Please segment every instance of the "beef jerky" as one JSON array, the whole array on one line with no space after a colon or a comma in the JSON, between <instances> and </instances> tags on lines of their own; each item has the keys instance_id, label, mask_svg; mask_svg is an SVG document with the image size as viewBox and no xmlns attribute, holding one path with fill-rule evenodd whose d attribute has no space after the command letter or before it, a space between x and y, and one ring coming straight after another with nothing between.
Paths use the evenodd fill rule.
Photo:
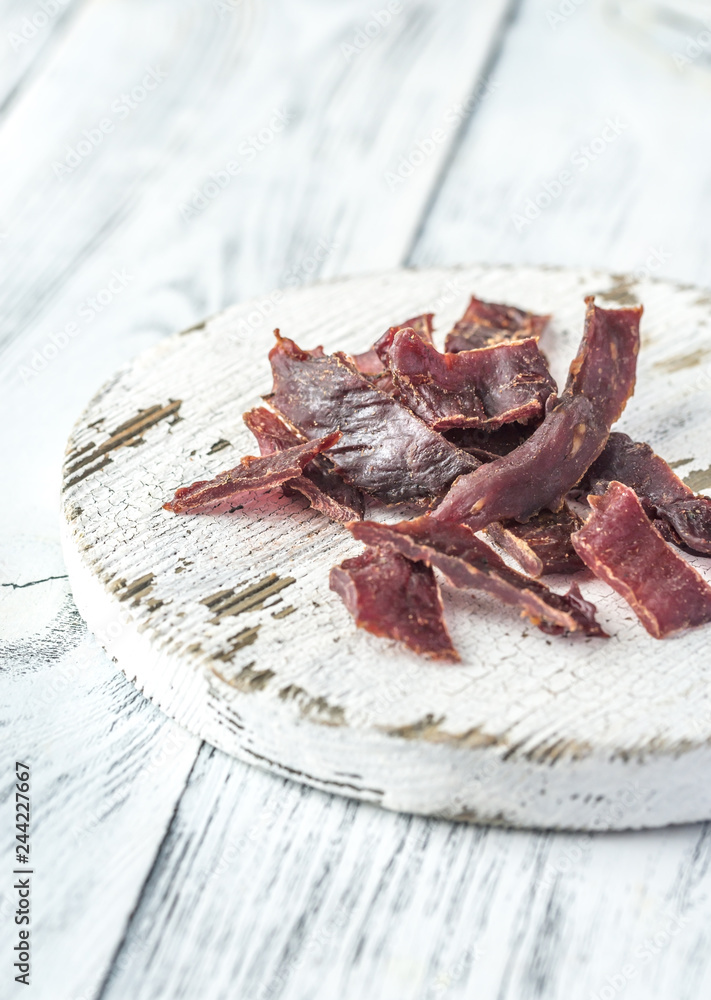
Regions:
<instances>
[{"instance_id":1,"label":"beef jerky","mask_svg":"<svg viewBox=\"0 0 711 1000\"><path fill-rule=\"evenodd\" d=\"M434 429L444 430L456 427L486 428L493 430L513 421L525 422L543 417L545 401L557 389L534 338L460 353L442 354L410 330L404 329L396 333L389 350L389 362L397 397Z\"/></svg>"},{"instance_id":2,"label":"beef jerky","mask_svg":"<svg viewBox=\"0 0 711 1000\"><path fill-rule=\"evenodd\" d=\"M370 521L356 522L348 526L355 538L370 546L391 547L407 558L415 561L420 560L441 571L451 585L458 588L486 591L498 600L516 607L538 627L548 634L580 632L590 636L606 636L595 620L595 607L584 599L574 584L566 595L556 594L544 585L521 574L507 566L499 556L464 525L442 523L429 516L423 516L410 521L402 521L393 525Z\"/></svg>"},{"instance_id":3,"label":"beef jerky","mask_svg":"<svg viewBox=\"0 0 711 1000\"><path fill-rule=\"evenodd\" d=\"M355 366L362 374L374 376L384 372L389 368L388 357L389 348L396 333L406 328L411 329L426 343L433 344L433 322L434 314L429 313L414 317L400 324L389 328L375 343L368 351L352 356Z\"/></svg>"},{"instance_id":4,"label":"beef jerky","mask_svg":"<svg viewBox=\"0 0 711 1000\"><path fill-rule=\"evenodd\" d=\"M452 331L447 334L445 341L445 351L455 353L461 351L476 349L494 344L540 336L550 320L550 316L533 314L510 306L485 302L472 296L464 316L456 323Z\"/></svg>"},{"instance_id":5,"label":"beef jerky","mask_svg":"<svg viewBox=\"0 0 711 1000\"><path fill-rule=\"evenodd\" d=\"M238 494L272 487L298 477L306 465L318 454L332 447L340 438L340 434L336 432L277 452L260 457L246 456L237 467L221 473L212 480L199 481L177 490L173 500L163 505L164 509L177 513L196 513L210 508Z\"/></svg>"},{"instance_id":6,"label":"beef jerky","mask_svg":"<svg viewBox=\"0 0 711 1000\"><path fill-rule=\"evenodd\" d=\"M706 556L711 556L711 498L693 495L693 490L692 495L688 500L678 500L666 507L657 509L658 514L676 533L680 539L683 547L694 553Z\"/></svg>"},{"instance_id":7,"label":"beef jerky","mask_svg":"<svg viewBox=\"0 0 711 1000\"><path fill-rule=\"evenodd\" d=\"M291 340L280 338L270 353L274 382L270 403L308 438L316 438L337 429L342 436L337 447L328 453L337 470L347 482L387 503L408 501L427 502L444 493L456 477L477 467L477 460L454 446L390 396L373 385L357 371L346 355L320 356L302 350Z\"/></svg>"},{"instance_id":8,"label":"beef jerky","mask_svg":"<svg viewBox=\"0 0 711 1000\"><path fill-rule=\"evenodd\" d=\"M330 588L339 595L358 625L374 634L401 641L415 652L437 660L458 661L459 657L453 646L444 621L441 597L438 584L430 565L409 560L390 548L383 550L369 547L358 557L346 560L330 572Z\"/></svg>"},{"instance_id":9,"label":"beef jerky","mask_svg":"<svg viewBox=\"0 0 711 1000\"><path fill-rule=\"evenodd\" d=\"M308 440L297 429L291 426L278 414L264 407L256 407L243 414L243 420L250 431L256 439L262 455L272 454L302 443Z\"/></svg>"},{"instance_id":10,"label":"beef jerky","mask_svg":"<svg viewBox=\"0 0 711 1000\"><path fill-rule=\"evenodd\" d=\"M590 495L589 499L593 512L584 526L572 536L574 546L588 567L626 600L649 633L659 639L711 621L711 589L702 576L668 545L650 522L634 490L618 482L612 482L603 496Z\"/></svg>"},{"instance_id":11,"label":"beef jerky","mask_svg":"<svg viewBox=\"0 0 711 1000\"><path fill-rule=\"evenodd\" d=\"M330 460L323 455L317 455L304 469L301 475L282 484L284 492L297 491L306 497L312 507L336 521L345 522L362 518L365 510L364 496L357 488L347 483L334 469ZM243 419L257 440L262 455L274 453L301 443L305 440L302 434L288 425L278 414L263 407L258 407L244 414Z\"/></svg>"},{"instance_id":12,"label":"beef jerky","mask_svg":"<svg viewBox=\"0 0 711 1000\"><path fill-rule=\"evenodd\" d=\"M464 428L454 428L448 431L444 432L444 436L455 445L483 462L490 462L501 456L508 454L527 440L538 426L537 422L533 421L525 425L517 423L506 424L494 431L486 429Z\"/></svg>"},{"instance_id":13,"label":"beef jerky","mask_svg":"<svg viewBox=\"0 0 711 1000\"><path fill-rule=\"evenodd\" d=\"M495 521L514 519L523 522L543 509L560 510L565 497L582 477L606 445L611 424L619 418L634 387L642 307L607 310L594 306L593 297L588 297L585 330L579 352L571 364L566 387L560 399L549 397L543 422L525 443L508 455L483 465L473 473L462 477L455 483L433 515L441 520L464 521L475 531Z\"/></svg>"},{"instance_id":14,"label":"beef jerky","mask_svg":"<svg viewBox=\"0 0 711 1000\"><path fill-rule=\"evenodd\" d=\"M603 494L612 480L633 488L651 519L666 522L670 529L664 532L666 538L695 553L707 556L711 555L711 498L696 495L647 444L633 441L627 434L616 432L611 434L602 453L588 471L580 487L586 493Z\"/></svg>"},{"instance_id":15,"label":"beef jerky","mask_svg":"<svg viewBox=\"0 0 711 1000\"><path fill-rule=\"evenodd\" d=\"M492 523L485 530L490 539L520 564L524 571L535 577L548 573L567 573L576 572L584 568L584 563L575 550L571 540L571 534L583 526L583 520L566 503L557 514L544 510L523 524L513 520Z\"/></svg>"}]
</instances>

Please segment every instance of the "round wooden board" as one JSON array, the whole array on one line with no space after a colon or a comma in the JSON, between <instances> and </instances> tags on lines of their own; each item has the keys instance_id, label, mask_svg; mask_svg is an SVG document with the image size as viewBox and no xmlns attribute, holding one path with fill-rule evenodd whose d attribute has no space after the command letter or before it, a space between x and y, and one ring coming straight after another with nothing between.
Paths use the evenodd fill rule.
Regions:
<instances>
[{"instance_id":1,"label":"round wooden board","mask_svg":"<svg viewBox=\"0 0 711 1000\"><path fill-rule=\"evenodd\" d=\"M439 339L462 312L471 293L554 315L542 344L560 384L581 337L585 295L595 293L601 305L645 303L637 389L618 427L653 445L699 491L711 485L710 298L699 289L580 270L476 265L462 269L406 270L322 284L231 308L193 329L165 340L121 371L93 398L69 440L64 489L64 550L76 603L102 644L143 692L182 725L230 754L316 787L380 804L387 808L470 821L560 829L624 829L711 818L711 713L707 628L659 643L647 635L623 600L588 575L579 578L584 595L595 602L611 639L550 638L487 597L444 590L446 617L463 662L456 666L434 664L358 629L327 583L330 567L362 549L345 530L296 500L265 493L244 499L241 509L224 515L174 516L161 508L177 487L226 469L257 449L240 416L272 386L267 358L275 325L303 346L360 351L388 326L418 312L435 311ZM704 560L691 560L710 579Z\"/></svg>"}]
</instances>

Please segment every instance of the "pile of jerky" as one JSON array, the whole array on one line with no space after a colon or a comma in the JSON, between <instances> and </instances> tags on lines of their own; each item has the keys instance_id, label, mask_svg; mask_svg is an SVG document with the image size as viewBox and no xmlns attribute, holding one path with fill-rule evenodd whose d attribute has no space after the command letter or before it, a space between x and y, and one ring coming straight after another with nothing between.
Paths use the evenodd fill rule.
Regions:
<instances>
[{"instance_id":1,"label":"pile of jerky","mask_svg":"<svg viewBox=\"0 0 711 1000\"><path fill-rule=\"evenodd\" d=\"M360 626L377 635L398 640L416 652L440 660L458 660L444 620L440 584L492 594L547 633L607 637L574 581L563 595L539 581L540 575L591 571L625 598L650 634L659 639L711 621L711 587L677 550L711 557L711 499L695 495L650 447L612 429L634 390L642 308L602 309L587 297L583 337L560 395L538 342L550 318L473 297L465 313L446 336L443 354L433 344L433 314L419 315L387 330L365 354L325 353L321 347L306 351L275 331L277 342L269 354L274 382L266 404L243 415L259 446L260 457L247 457L235 468L178 490L165 508L175 513L204 513L247 492L274 488L304 496L312 507L342 524L365 546L363 553L332 568L330 583ZM392 523L363 519L368 505L419 505L424 513ZM519 573L500 557L501 550L522 567Z\"/></svg>"}]
</instances>

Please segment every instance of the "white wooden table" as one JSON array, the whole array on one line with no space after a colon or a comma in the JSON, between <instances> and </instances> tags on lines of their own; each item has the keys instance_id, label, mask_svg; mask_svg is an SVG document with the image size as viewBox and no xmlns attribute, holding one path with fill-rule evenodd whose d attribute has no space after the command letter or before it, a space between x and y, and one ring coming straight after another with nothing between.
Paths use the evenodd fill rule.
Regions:
<instances>
[{"instance_id":1,"label":"white wooden table","mask_svg":"<svg viewBox=\"0 0 711 1000\"><path fill-rule=\"evenodd\" d=\"M622 272L641 270L707 286L711 200L708 141L711 78L694 62L683 70L589 0L556 22L552 0L409 0L389 5L362 0L46 0L1 0L0 5L0 195L1 323L0 658L2 996L58 1000L437 1000L612 1000L697 1000L711 990L711 838L708 825L632 834L586 836L512 832L396 815L304 788L236 762L184 732L136 692L87 632L72 603L59 550L57 499L63 448L72 423L93 391L137 351L237 300L263 294L263 323L271 323L276 288L392 266L488 261L590 265ZM13 982L12 793L15 759L32 764L33 974L29 991ZM525 206L549 185L550 203L528 223ZM711 347L698 363L700 381L711 386ZM564 169L572 182L555 186Z\"/></svg>"}]
</instances>

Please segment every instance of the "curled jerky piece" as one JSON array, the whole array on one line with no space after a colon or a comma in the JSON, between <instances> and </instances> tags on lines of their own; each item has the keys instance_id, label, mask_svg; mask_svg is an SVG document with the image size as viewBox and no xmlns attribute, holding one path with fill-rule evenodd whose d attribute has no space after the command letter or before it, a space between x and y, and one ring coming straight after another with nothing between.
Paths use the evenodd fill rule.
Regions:
<instances>
[{"instance_id":1,"label":"curled jerky piece","mask_svg":"<svg viewBox=\"0 0 711 1000\"><path fill-rule=\"evenodd\" d=\"M383 550L369 547L356 558L348 559L330 571L330 589L338 593L358 625L376 635L391 638L402 642L415 652L436 659L454 662L459 660L444 622L442 602L438 584L431 567L421 562L412 562L390 548Z\"/></svg>"},{"instance_id":2,"label":"curled jerky piece","mask_svg":"<svg viewBox=\"0 0 711 1000\"><path fill-rule=\"evenodd\" d=\"M272 454L302 443L307 440L301 433L284 421L281 416L265 407L256 407L243 414L243 419L246 425L256 439L262 455Z\"/></svg>"},{"instance_id":3,"label":"curled jerky piece","mask_svg":"<svg viewBox=\"0 0 711 1000\"><path fill-rule=\"evenodd\" d=\"M458 353L442 354L410 330L403 329L394 336L389 352L389 362L397 397L430 426L438 430L460 427L486 428L493 430L513 421L525 422L542 417L546 400L557 389L534 338Z\"/></svg>"},{"instance_id":4,"label":"curled jerky piece","mask_svg":"<svg viewBox=\"0 0 711 1000\"><path fill-rule=\"evenodd\" d=\"M345 355L322 356L303 351L291 340L278 337L278 343L269 354L275 383L269 402L308 438L315 438L338 428L342 435L338 446L330 451L329 457L346 481L387 503L407 501L430 501L444 492L456 477L477 467L478 461L446 440L393 398L370 383Z\"/></svg>"},{"instance_id":5,"label":"curled jerky piece","mask_svg":"<svg viewBox=\"0 0 711 1000\"><path fill-rule=\"evenodd\" d=\"M486 591L499 600L519 608L520 612L546 633L582 632L586 635L604 637L605 633L595 620L595 606L584 600L574 583L567 594L559 596L541 583L526 577L507 566L499 556L464 525L439 523L430 515L392 525L369 521L357 522L347 525L354 537L368 545L393 548L409 559L422 561L440 570L453 587Z\"/></svg>"},{"instance_id":6,"label":"curled jerky piece","mask_svg":"<svg viewBox=\"0 0 711 1000\"><path fill-rule=\"evenodd\" d=\"M334 470L331 462L324 455L317 455L305 468L301 475L282 484L283 488L295 490L308 498L311 506L336 521L345 522L362 518L365 510L364 496L357 488L349 484ZM289 425L277 414L264 407L257 407L243 415L244 421L257 440L262 455L274 453L301 443L305 440L301 434Z\"/></svg>"},{"instance_id":7,"label":"curled jerky piece","mask_svg":"<svg viewBox=\"0 0 711 1000\"><path fill-rule=\"evenodd\" d=\"M433 324L434 314L430 313L414 317L402 323L389 328L375 343L367 352L352 356L355 366L364 375L377 375L386 371L389 367L388 352L395 334L401 330L408 328L413 330L425 343L433 344Z\"/></svg>"},{"instance_id":8,"label":"curled jerky piece","mask_svg":"<svg viewBox=\"0 0 711 1000\"><path fill-rule=\"evenodd\" d=\"M550 316L533 314L507 305L484 302L472 296L464 316L457 322L445 340L445 352L456 352L484 347L493 344L540 336L550 320Z\"/></svg>"},{"instance_id":9,"label":"curled jerky piece","mask_svg":"<svg viewBox=\"0 0 711 1000\"><path fill-rule=\"evenodd\" d=\"M662 638L711 621L711 589L699 573L669 546L649 521L634 490L618 482L612 482L603 496L590 495L589 501L594 511L583 528L572 536L574 546L588 567L626 600L649 633L656 638Z\"/></svg>"},{"instance_id":10,"label":"curled jerky piece","mask_svg":"<svg viewBox=\"0 0 711 1000\"><path fill-rule=\"evenodd\" d=\"M559 510L566 495L581 478L606 445L611 424L619 418L634 388L642 307L608 310L594 306L593 297L588 297L583 339L578 354L571 364L565 389L559 400L549 399L545 419L527 441L508 455L485 465L455 483L433 515L441 520L464 521L475 531L493 522L508 518L524 521L542 509Z\"/></svg>"},{"instance_id":11,"label":"curled jerky piece","mask_svg":"<svg viewBox=\"0 0 711 1000\"><path fill-rule=\"evenodd\" d=\"M340 434L337 432L261 457L248 456L242 459L239 466L221 473L212 480L196 482L189 486L178 489L172 501L163 505L165 509L177 513L199 512L215 505L237 494L272 487L298 477L303 469L318 454L339 442Z\"/></svg>"},{"instance_id":12,"label":"curled jerky piece","mask_svg":"<svg viewBox=\"0 0 711 1000\"><path fill-rule=\"evenodd\" d=\"M652 518L666 522L673 530L665 533L667 538L699 554L711 556L711 498L696 495L647 444L633 441L627 434L612 432L604 449L583 480L580 488L587 493L603 494L612 481L618 481L633 489Z\"/></svg>"},{"instance_id":13,"label":"curled jerky piece","mask_svg":"<svg viewBox=\"0 0 711 1000\"><path fill-rule=\"evenodd\" d=\"M523 524L516 521L494 522L485 529L488 536L502 549L517 561L526 572L536 577L546 573L565 573L576 572L584 568L584 563L575 550L571 540L571 534L583 526L583 520L565 503L558 513L543 511Z\"/></svg>"}]
</instances>

